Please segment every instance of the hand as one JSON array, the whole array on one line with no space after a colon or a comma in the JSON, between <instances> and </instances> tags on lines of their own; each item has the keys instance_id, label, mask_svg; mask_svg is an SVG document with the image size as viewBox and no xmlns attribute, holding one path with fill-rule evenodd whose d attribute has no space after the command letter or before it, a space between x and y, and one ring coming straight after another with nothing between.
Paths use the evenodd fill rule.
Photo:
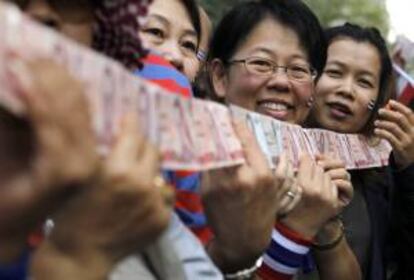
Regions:
<instances>
[{"instance_id":1,"label":"hand","mask_svg":"<svg viewBox=\"0 0 414 280\"><path fill-rule=\"evenodd\" d=\"M333 156L319 155L316 158L318 165L322 167L324 170L330 177L332 181L338 189L338 204L341 210L348 205L351 201L353 197L354 191L353 186L351 181L351 177L350 173L346 169L344 164L341 160L337 159L336 160Z\"/></svg>"},{"instance_id":2,"label":"hand","mask_svg":"<svg viewBox=\"0 0 414 280\"><path fill-rule=\"evenodd\" d=\"M284 223L293 230L301 234L306 238L311 239L315 236L322 226L331 218L337 215L339 211L338 194L338 190L332 181L329 175L324 171L322 167L313 162L309 156L301 156L297 179L303 191L302 198L298 205L283 219Z\"/></svg>"},{"instance_id":3,"label":"hand","mask_svg":"<svg viewBox=\"0 0 414 280\"><path fill-rule=\"evenodd\" d=\"M145 140L137 128L136 116L131 116L125 120L117 141L110 155L105 161L103 169L96 183L80 191L61 208L55 213L54 220L56 225L45 246L48 246L36 257L41 260L35 263L34 269L39 273L48 267L42 260L48 257L61 259L70 264L77 275L88 275L90 268L85 262L100 269L108 269L100 273L106 275L117 262L131 254L139 252L155 241L168 225L172 207L172 188L160 182L160 157L156 149Z\"/></svg>"},{"instance_id":4,"label":"hand","mask_svg":"<svg viewBox=\"0 0 414 280\"><path fill-rule=\"evenodd\" d=\"M208 247L210 255L215 263L225 272L230 272L252 266L257 259L265 250L270 243L271 235L282 197L290 186L284 183L286 173L288 168L286 158L280 163L275 177L273 174L253 135L243 123L235 123L234 128L242 144L245 154L246 163L240 166L216 170L203 174L202 197L208 221L215 235L215 239Z\"/></svg>"},{"instance_id":5,"label":"hand","mask_svg":"<svg viewBox=\"0 0 414 280\"><path fill-rule=\"evenodd\" d=\"M286 190L282 195L280 202L280 207L278 212L278 216L282 217L286 216L289 212L293 210L300 201L302 197L302 189L298 182L297 178L295 178L295 174L291 162L287 159L286 154L281 154L280 161L276 169L275 175L279 180L283 180L282 190Z\"/></svg>"},{"instance_id":6,"label":"hand","mask_svg":"<svg viewBox=\"0 0 414 280\"><path fill-rule=\"evenodd\" d=\"M414 162L414 114L412 110L399 102L391 100L388 104L387 107L379 110L379 119L375 123L375 134L379 137L389 141L393 148L393 153L396 164L399 168L404 169Z\"/></svg>"},{"instance_id":7,"label":"hand","mask_svg":"<svg viewBox=\"0 0 414 280\"><path fill-rule=\"evenodd\" d=\"M21 119L14 117L5 110L0 111L1 118L0 125L1 135L0 140L1 144L0 169L0 176L2 184L0 191L0 242L10 245L15 241L24 242L28 233L43 222L46 216L52 212L67 195L67 191L73 188L73 184L79 185L94 176L98 165L98 157L95 151L95 140L90 126L91 122L85 97L81 85L69 75L65 69L47 60L38 60L34 62L24 62L20 60L15 60L9 64L11 81L15 83L15 91L20 94L21 100L27 110L27 118Z\"/></svg>"}]
</instances>

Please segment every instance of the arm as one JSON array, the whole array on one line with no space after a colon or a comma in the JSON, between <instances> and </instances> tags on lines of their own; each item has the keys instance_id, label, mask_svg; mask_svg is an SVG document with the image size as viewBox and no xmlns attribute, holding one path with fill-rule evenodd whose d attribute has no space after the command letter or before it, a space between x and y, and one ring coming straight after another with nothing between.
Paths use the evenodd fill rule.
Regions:
<instances>
[{"instance_id":1,"label":"arm","mask_svg":"<svg viewBox=\"0 0 414 280\"><path fill-rule=\"evenodd\" d=\"M399 269L402 269L401 273L410 274L414 273L411 265L414 248L414 241L412 237L414 233L414 172L414 113L411 109L400 103L395 101L390 101L386 107L379 110L379 120L375 122L376 127L375 132L377 136L386 140L392 145L393 150L390 165L395 186L393 201L393 212L392 221L395 227L396 233L394 237L399 236L394 242L398 245L397 259L399 257Z\"/></svg>"},{"instance_id":2,"label":"arm","mask_svg":"<svg viewBox=\"0 0 414 280\"><path fill-rule=\"evenodd\" d=\"M47 60L39 60L32 62L25 62L16 58L9 66L14 88L26 110L25 118L18 118L4 110L0 110L0 179L1 183L0 194L0 263L9 263L15 261L26 249L27 236L37 227L65 200L68 190L72 189L74 183L87 181L94 175L98 165L98 157L94 150L95 146L92 130L88 127L90 123L85 99L82 88L63 68ZM73 111L77 112L76 117L67 118Z\"/></svg>"},{"instance_id":3,"label":"arm","mask_svg":"<svg viewBox=\"0 0 414 280\"><path fill-rule=\"evenodd\" d=\"M209 244L207 249L210 256L217 266L225 273L232 273L253 267L258 258L262 255L270 242L274 221L280 206L282 195L289 189L290 185L284 183L288 163L285 157L279 165L277 175L273 175L271 170L255 139L247 127L240 124L235 124L235 128L245 152L246 163L240 166L212 171L203 175L202 196L207 218L215 237Z\"/></svg>"},{"instance_id":4,"label":"arm","mask_svg":"<svg viewBox=\"0 0 414 280\"><path fill-rule=\"evenodd\" d=\"M344 280L361 279L362 275L360 267L356 257L349 246L344 235L344 229L341 221L337 218L327 223L318 233L314 241L319 244L329 244L323 248L317 249L319 247L315 245L313 252L321 279L333 279ZM319 164L322 165L325 171L338 188L338 201L340 209L346 207L352 199L353 195L353 188L350 176L340 161L324 156L319 156L318 159Z\"/></svg>"},{"instance_id":5,"label":"arm","mask_svg":"<svg viewBox=\"0 0 414 280\"><path fill-rule=\"evenodd\" d=\"M322 249L314 249L313 252L317 265L319 274L321 279L353 280L362 279L361 271L355 256L349 246L343 232L343 229L338 222L333 221L327 224L324 228L318 235L316 242L320 244L334 244L338 240L340 240L338 244L331 248L320 250Z\"/></svg>"}]
</instances>

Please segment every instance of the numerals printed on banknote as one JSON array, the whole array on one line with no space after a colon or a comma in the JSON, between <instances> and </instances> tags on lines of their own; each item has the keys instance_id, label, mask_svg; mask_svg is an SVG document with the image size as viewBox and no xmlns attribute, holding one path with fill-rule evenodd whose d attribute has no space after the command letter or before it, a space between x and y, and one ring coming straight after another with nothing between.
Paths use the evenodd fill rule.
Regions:
<instances>
[{"instance_id":1,"label":"numerals printed on banknote","mask_svg":"<svg viewBox=\"0 0 414 280\"><path fill-rule=\"evenodd\" d=\"M318 154L332 154L342 160L348 169L363 168L387 165L391 146L384 141L370 142L363 136L340 134L318 129L304 129L299 126L289 124L233 106L227 107L213 102L194 99L186 99L169 93L129 72L118 63L81 46L40 25L21 15L20 11L0 2L0 32L4 35L0 43L0 80L2 87L0 94L0 104L16 114L24 114L24 109L15 93L16 86L10 77L8 65L14 65L10 61L16 61L22 58L48 57L66 66L74 76L83 82L93 116L93 124L101 150L105 152L112 143L122 117L129 112L135 112L139 120L141 132L160 148L163 168L175 169L202 170L236 165L244 162L243 149L233 129L232 118L239 119L247 123L255 136L271 167L275 167L282 153L286 153L293 164L297 167L300 155L306 153L314 156Z\"/></svg>"}]
</instances>

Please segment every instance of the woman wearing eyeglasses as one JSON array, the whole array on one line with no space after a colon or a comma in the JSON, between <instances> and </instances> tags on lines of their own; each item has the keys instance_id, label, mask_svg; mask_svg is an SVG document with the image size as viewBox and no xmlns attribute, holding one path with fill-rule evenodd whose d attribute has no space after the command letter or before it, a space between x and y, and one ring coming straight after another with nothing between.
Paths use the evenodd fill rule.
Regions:
<instances>
[{"instance_id":1,"label":"woman wearing eyeglasses","mask_svg":"<svg viewBox=\"0 0 414 280\"><path fill-rule=\"evenodd\" d=\"M217 27L210 46L209 62L209 76L214 98L293 124L303 124L309 113L313 97L315 82L324 68L326 57L326 46L318 20L308 8L300 1L263 1L250 2L239 5L227 14ZM322 270L321 279L360 279L360 270L355 258L343 236L341 223L336 217L344 206L348 204L352 198L352 186L349 180L349 176L341 164L325 156L316 164L306 159L302 159L296 179L303 193L299 204L283 218L275 219L276 226L272 234L272 241L264 257L264 263L260 270L260 276L264 279L287 279L297 273L299 267L310 268L307 256L311 244L317 243L321 246L315 245L315 253L329 255L330 263L318 264L328 268ZM292 190L285 194L288 200L299 194ZM217 211L206 203L208 211ZM330 220L335 221L327 225Z\"/></svg>"}]
</instances>

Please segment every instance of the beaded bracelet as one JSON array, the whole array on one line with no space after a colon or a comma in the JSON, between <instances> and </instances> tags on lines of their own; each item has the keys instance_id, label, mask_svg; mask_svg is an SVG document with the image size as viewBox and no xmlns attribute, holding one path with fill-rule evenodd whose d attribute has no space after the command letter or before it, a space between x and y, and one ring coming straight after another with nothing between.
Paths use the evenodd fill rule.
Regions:
<instances>
[{"instance_id":1,"label":"beaded bracelet","mask_svg":"<svg viewBox=\"0 0 414 280\"><path fill-rule=\"evenodd\" d=\"M345 235L344 225L343 225L342 221L338 218L336 220L339 225L340 229L340 233L339 234L332 242L325 244L321 244L314 242L313 243L312 247L317 250L322 251L324 251L329 250L334 248L341 242Z\"/></svg>"}]
</instances>

